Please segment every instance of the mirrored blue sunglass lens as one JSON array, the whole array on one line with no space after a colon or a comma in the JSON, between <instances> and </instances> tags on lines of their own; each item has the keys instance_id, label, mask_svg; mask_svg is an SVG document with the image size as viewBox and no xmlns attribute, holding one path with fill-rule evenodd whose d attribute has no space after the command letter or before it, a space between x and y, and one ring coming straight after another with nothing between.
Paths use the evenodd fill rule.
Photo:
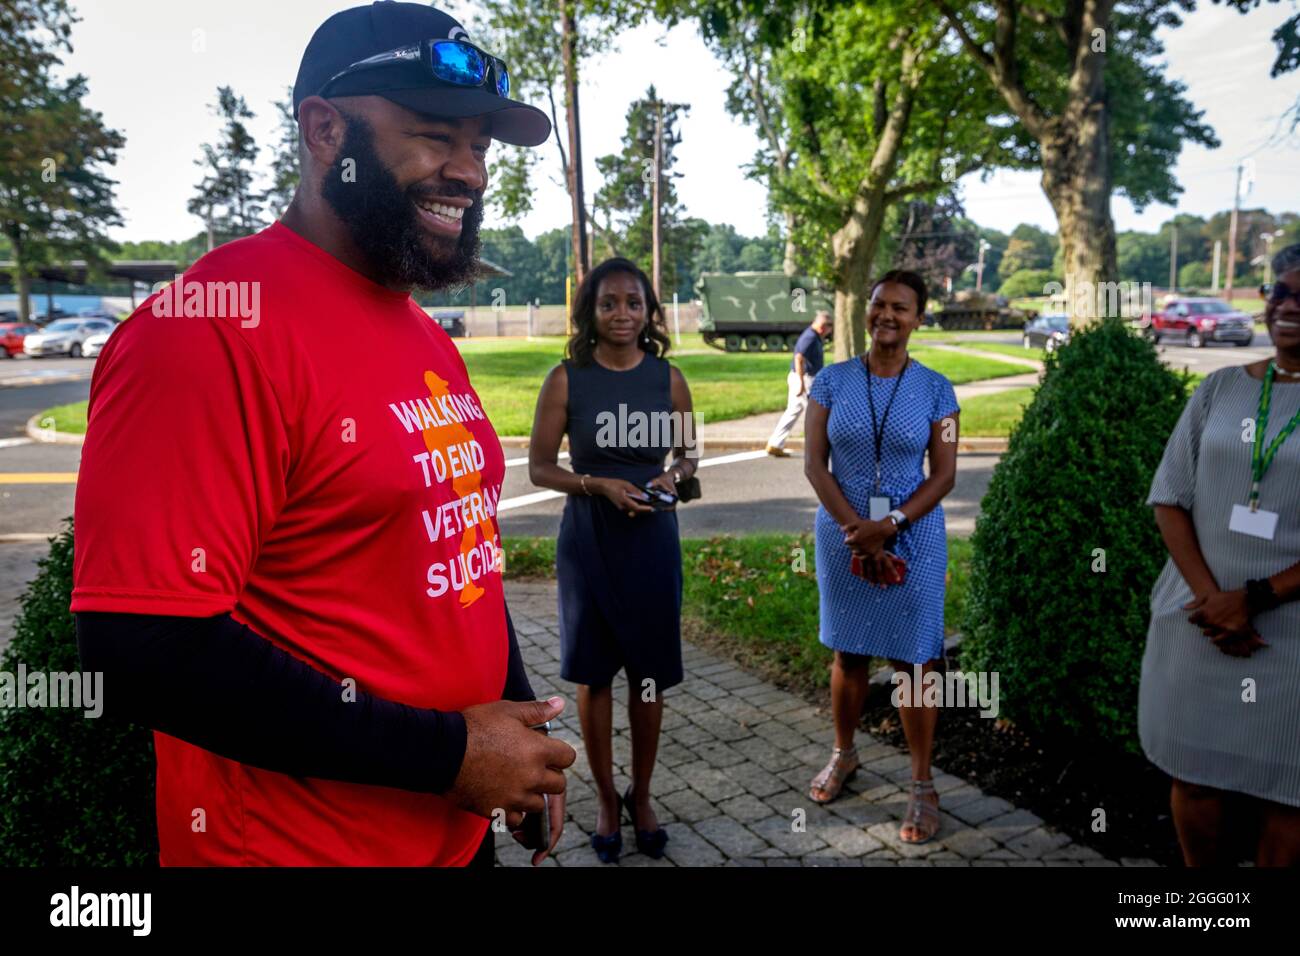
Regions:
<instances>
[{"instance_id":1,"label":"mirrored blue sunglass lens","mask_svg":"<svg viewBox=\"0 0 1300 956\"><path fill-rule=\"evenodd\" d=\"M482 57L473 49L456 43L443 43L435 45L432 52L434 74L443 81L460 85L478 85L482 83L486 70L486 64Z\"/></svg>"},{"instance_id":2,"label":"mirrored blue sunglass lens","mask_svg":"<svg viewBox=\"0 0 1300 956\"><path fill-rule=\"evenodd\" d=\"M508 71L505 64L499 60L497 61L496 90L499 96L507 96L509 92L510 86Z\"/></svg>"}]
</instances>

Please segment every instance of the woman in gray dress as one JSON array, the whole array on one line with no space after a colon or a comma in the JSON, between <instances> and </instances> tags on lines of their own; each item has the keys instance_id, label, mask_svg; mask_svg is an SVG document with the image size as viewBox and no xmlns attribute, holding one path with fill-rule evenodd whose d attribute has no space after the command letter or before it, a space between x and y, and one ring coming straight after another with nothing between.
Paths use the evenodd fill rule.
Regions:
<instances>
[{"instance_id":1,"label":"woman in gray dress","mask_svg":"<svg viewBox=\"0 0 1300 956\"><path fill-rule=\"evenodd\" d=\"M1300 430L1300 245L1291 245L1274 258L1275 283L1264 313L1276 354L1272 359L1212 372L1191 397L1167 445L1148 497L1170 556L1153 589L1149 632L1142 666L1138 730L1146 756L1173 778L1171 801L1174 822L1187 866L1230 865L1235 862L1227 836L1233 818L1248 806L1259 813L1256 865L1300 866L1300 584L1300 437L1291 434Z\"/></svg>"}]
</instances>

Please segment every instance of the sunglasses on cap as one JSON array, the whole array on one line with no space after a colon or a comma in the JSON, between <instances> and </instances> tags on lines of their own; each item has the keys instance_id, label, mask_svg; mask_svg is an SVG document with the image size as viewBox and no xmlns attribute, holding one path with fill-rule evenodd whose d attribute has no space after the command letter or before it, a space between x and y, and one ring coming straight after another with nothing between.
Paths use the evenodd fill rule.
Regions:
<instances>
[{"instance_id":1,"label":"sunglasses on cap","mask_svg":"<svg viewBox=\"0 0 1300 956\"><path fill-rule=\"evenodd\" d=\"M1274 282L1268 290L1268 301L1272 304L1280 304L1284 302L1289 298L1294 298L1299 306L1300 304L1300 288L1293 289L1283 282Z\"/></svg>"},{"instance_id":2,"label":"sunglasses on cap","mask_svg":"<svg viewBox=\"0 0 1300 956\"><path fill-rule=\"evenodd\" d=\"M441 39L429 39L416 44L384 52L353 63L329 79L317 93L324 98L332 85L341 78L367 70L407 63L420 63L436 79L452 85L475 88L487 86L499 96L507 96L509 92L509 74L504 61L463 40Z\"/></svg>"}]
</instances>

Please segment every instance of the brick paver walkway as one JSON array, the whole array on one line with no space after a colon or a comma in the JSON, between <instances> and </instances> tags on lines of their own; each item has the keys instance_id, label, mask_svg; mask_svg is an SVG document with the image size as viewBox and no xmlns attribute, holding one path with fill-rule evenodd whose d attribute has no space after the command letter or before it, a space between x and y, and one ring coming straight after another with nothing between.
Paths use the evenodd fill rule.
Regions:
<instances>
[{"instance_id":1,"label":"brick paver walkway","mask_svg":"<svg viewBox=\"0 0 1300 956\"><path fill-rule=\"evenodd\" d=\"M834 738L829 714L723 660L688 644L683 645L686 681L667 692L661 744L653 783L656 811L669 836L665 858L655 861L636 852L630 826L624 826L623 866L931 866L1155 865L1149 860L1110 860L1047 826L1039 817L935 768L936 789L940 792L942 827L937 839L921 846L904 844L896 836L906 804L910 766L907 754L860 732L857 745L863 766L834 803L820 807L805 794L810 780L827 761ZM601 866L588 841L596 820L595 794L581 744L573 686L559 679L559 646L554 582L509 581L505 592L533 687L540 698L559 695L569 702L554 734L575 746L579 757L568 775L568 821L554 857L543 865ZM630 759L625 682L621 674L615 685L613 748L616 782L621 789L629 783ZM530 854L499 833L497 859L501 865L527 865Z\"/></svg>"}]
</instances>

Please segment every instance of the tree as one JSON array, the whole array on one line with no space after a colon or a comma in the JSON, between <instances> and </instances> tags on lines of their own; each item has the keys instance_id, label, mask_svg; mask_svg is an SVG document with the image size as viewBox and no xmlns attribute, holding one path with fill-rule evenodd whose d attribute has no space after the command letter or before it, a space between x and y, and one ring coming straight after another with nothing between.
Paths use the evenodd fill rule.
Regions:
<instances>
[{"instance_id":1,"label":"tree","mask_svg":"<svg viewBox=\"0 0 1300 956\"><path fill-rule=\"evenodd\" d=\"M1116 279L1118 264L1110 198L1116 188L1140 210L1153 201L1172 204L1181 190L1171 170L1185 141L1215 147L1219 142L1183 94L1186 86L1165 77L1156 29L1180 24L1179 12L1191 8L1190 0L1073 0L1058 6L1012 0L963 0L931 0L955 30L972 61L982 69L1036 145L1042 187L1056 214L1066 280L1076 287ZM1083 322L1098 317L1100 297L1068 297L1073 321ZM985 18L990 5L995 16Z\"/></svg>"},{"instance_id":2,"label":"tree","mask_svg":"<svg viewBox=\"0 0 1300 956\"><path fill-rule=\"evenodd\" d=\"M781 77L772 58L785 37L772 35L772 28L781 24L779 19L756 14L751 3L722 1L705 3L696 13L703 38L735 78L726 91L726 107L729 113L756 128L761 138L761 145L753 160L745 167L746 175L769 186L769 198L773 181L791 174L795 157L790 132L782 106ZM788 276L795 276L802 269L804 254L796 239L799 229L799 213L796 206L787 204L776 209L784 228L784 246L780 269ZM658 3L660 13L674 23L684 5L669 0Z\"/></svg>"},{"instance_id":3,"label":"tree","mask_svg":"<svg viewBox=\"0 0 1300 956\"><path fill-rule=\"evenodd\" d=\"M494 53L506 61L511 71L512 95L545 95L549 104L555 141L572 210L571 240L573 265L578 282L583 278L591 258L588 246L588 218L581 157L581 127L578 91L582 62L596 53L608 51L618 33L634 25L644 14L644 4L633 0L484 0L474 24ZM531 183L536 157L530 149L512 149L494 164L495 187L489 200L508 218L517 218L531 210ZM557 88L566 111L562 136L556 101Z\"/></svg>"},{"instance_id":4,"label":"tree","mask_svg":"<svg viewBox=\"0 0 1300 956\"><path fill-rule=\"evenodd\" d=\"M1004 279L1021 270L1039 270L1051 268L1055 247L1052 236L1043 230L1030 224L1019 224L1011 233L1004 253L998 267L998 275Z\"/></svg>"},{"instance_id":5,"label":"tree","mask_svg":"<svg viewBox=\"0 0 1300 956\"><path fill-rule=\"evenodd\" d=\"M30 320L30 280L39 265L74 258L85 259L93 270L105 263L103 250L114 248L104 231L123 222L115 206L114 183L105 173L126 141L120 133L105 126L101 114L83 106L88 84L81 74L62 81L52 76L63 52L71 52L70 33L75 18L64 0L10 0L0 5L0 227L16 265L14 281L18 294L20 320Z\"/></svg>"},{"instance_id":6,"label":"tree","mask_svg":"<svg viewBox=\"0 0 1300 956\"><path fill-rule=\"evenodd\" d=\"M942 193L932 202L917 199L897 206L890 212L896 236L892 241L882 241L882 253L887 253L892 268L912 270L924 277L933 298L940 301L946 294L946 279L956 280L971 261L976 260L980 236L972 224L964 224L961 202L952 193Z\"/></svg>"},{"instance_id":7,"label":"tree","mask_svg":"<svg viewBox=\"0 0 1300 956\"><path fill-rule=\"evenodd\" d=\"M884 3L821 9L795 21L801 29L774 60L786 92L783 104L796 158L793 174L777 181L778 205L793 204L804 210L798 238L835 289L835 359L842 360L865 349L865 304L888 210L899 202L944 192L966 172L998 165L1020 165L1024 144L1004 120L1000 101L966 57L954 52L941 18L919 16L912 5Z\"/></svg>"},{"instance_id":8,"label":"tree","mask_svg":"<svg viewBox=\"0 0 1300 956\"><path fill-rule=\"evenodd\" d=\"M1117 235L1117 275L1121 281L1141 283L1146 282L1163 285L1168 283L1169 243L1158 235L1128 230Z\"/></svg>"},{"instance_id":9,"label":"tree","mask_svg":"<svg viewBox=\"0 0 1300 956\"><path fill-rule=\"evenodd\" d=\"M998 290L1000 294L1010 299L1046 295L1049 284L1059 280L1059 276L1048 269L1022 269L1005 278Z\"/></svg>"},{"instance_id":10,"label":"tree","mask_svg":"<svg viewBox=\"0 0 1300 956\"><path fill-rule=\"evenodd\" d=\"M688 104L662 102L651 85L644 97L633 102L627 112L621 153L600 157L595 162L605 181L595 197L593 222L605 219L599 230L609 255L620 255L636 261L649 273L653 251L652 230L654 178L658 174L662 252L662 290L677 289L682 272L686 274L708 226L701 221L686 219L673 182L682 175L675 171L675 150L681 143L680 121L689 110ZM663 118L659 166L655 169L655 132L657 117Z\"/></svg>"},{"instance_id":11,"label":"tree","mask_svg":"<svg viewBox=\"0 0 1300 956\"><path fill-rule=\"evenodd\" d=\"M264 196L254 190L255 172L254 164L259 151L245 123L255 117L246 102L228 86L218 87L218 99L212 111L225 121L219 143L202 145L203 157L194 162L206 171L187 207L188 211L202 219L207 227L209 252L217 244L239 236L250 235L263 227Z\"/></svg>"},{"instance_id":12,"label":"tree","mask_svg":"<svg viewBox=\"0 0 1300 956\"><path fill-rule=\"evenodd\" d=\"M299 127L293 115L292 87L286 89L285 97L275 103L279 121L278 134L271 166L271 185L264 195L264 199L273 215L277 218L282 216L293 198L300 180L299 147Z\"/></svg>"}]
</instances>

